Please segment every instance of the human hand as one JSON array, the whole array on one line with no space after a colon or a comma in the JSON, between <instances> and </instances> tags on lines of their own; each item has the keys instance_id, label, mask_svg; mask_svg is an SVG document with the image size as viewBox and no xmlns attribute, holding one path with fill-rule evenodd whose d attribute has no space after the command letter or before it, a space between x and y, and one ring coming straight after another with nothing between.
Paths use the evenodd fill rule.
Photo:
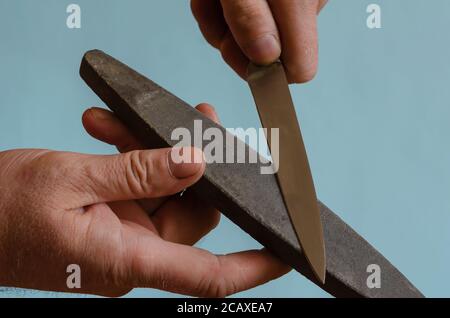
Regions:
<instances>
[{"instance_id":1,"label":"human hand","mask_svg":"<svg viewBox=\"0 0 450 318\"><path fill-rule=\"evenodd\" d=\"M249 60L257 64L269 64L281 57L286 69L288 78L291 83L301 83L309 81L314 77L317 71L318 60L317 15L327 2L327 0L191 0L192 11L204 36L209 43L220 51L224 59L241 77L246 78L246 72Z\"/></svg>"},{"instance_id":2,"label":"human hand","mask_svg":"<svg viewBox=\"0 0 450 318\"><path fill-rule=\"evenodd\" d=\"M191 246L216 226L219 221L219 214L215 209L200 201L189 190L182 197L175 195L200 180L205 168L205 162L177 164L170 159L170 149L146 150L109 111L92 108L83 115L83 123L89 133L98 139L115 145L124 153L120 155L99 156L40 150L14 150L0 153L0 264L0 285L4 286L45 290L96 294L108 296L122 296L135 287L150 287L195 296L224 296L257 286L286 273L290 269L265 251L249 251L223 256L216 256L208 252ZM66 269L69 264L78 264L81 270L81 289L69 289L66 283L68 275ZM198 108L215 120L215 114L208 105L202 105Z\"/></svg>"}]
</instances>

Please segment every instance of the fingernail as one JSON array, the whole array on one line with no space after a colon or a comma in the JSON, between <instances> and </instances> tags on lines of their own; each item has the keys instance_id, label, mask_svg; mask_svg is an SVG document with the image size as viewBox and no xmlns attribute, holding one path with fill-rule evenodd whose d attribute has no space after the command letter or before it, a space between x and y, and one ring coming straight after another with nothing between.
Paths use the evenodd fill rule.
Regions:
<instances>
[{"instance_id":1,"label":"fingernail","mask_svg":"<svg viewBox=\"0 0 450 318\"><path fill-rule=\"evenodd\" d=\"M261 37L257 39L250 44L245 48L246 53L251 60L256 63L265 64L273 62L278 59L281 53L281 48L278 39L273 35L269 34Z\"/></svg>"},{"instance_id":2,"label":"fingernail","mask_svg":"<svg viewBox=\"0 0 450 318\"><path fill-rule=\"evenodd\" d=\"M202 168L204 164L204 156L203 152L199 149L191 147L185 147L183 148L174 148L168 152L168 165L170 174L175 178L182 179L190 177L197 174Z\"/></svg>"}]
</instances>

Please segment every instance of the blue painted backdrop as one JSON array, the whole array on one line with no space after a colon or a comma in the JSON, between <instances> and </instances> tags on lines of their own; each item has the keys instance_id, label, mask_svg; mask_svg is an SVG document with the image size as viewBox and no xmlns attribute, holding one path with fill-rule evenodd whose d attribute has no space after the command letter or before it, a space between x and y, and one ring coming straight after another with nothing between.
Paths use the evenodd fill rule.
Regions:
<instances>
[{"instance_id":1,"label":"blue painted backdrop","mask_svg":"<svg viewBox=\"0 0 450 318\"><path fill-rule=\"evenodd\" d=\"M448 38L450 2L446 0L425 1L421 0L352 0L348 1L331 1L320 17L320 72L311 84L292 87L301 120L319 197L385 255L420 289L428 296L449 296L450 230L450 149L448 139L450 135L450 43ZM111 153L115 150L93 140L84 132L80 120L83 110L90 106L102 104L80 79L77 71L82 54L88 49L99 48L128 63L192 104L206 101L215 105L226 127L258 127L258 119L247 85L231 72L218 55L202 38L192 17L187 0L77 0L82 10L82 30L69 30L66 26L66 7L71 2L60 0L0 0L0 150L23 147L38 147L94 153ZM244 293L239 296L272 296L319 297L327 295L295 272L271 283ZM224 218L219 228L201 242L199 246L221 253L257 247L257 243ZM370 31L366 26L366 7L372 1L382 6L383 29ZM47 296L51 294L9 289L0 296ZM155 290L136 290L130 295L147 297L169 295Z\"/></svg>"}]
</instances>

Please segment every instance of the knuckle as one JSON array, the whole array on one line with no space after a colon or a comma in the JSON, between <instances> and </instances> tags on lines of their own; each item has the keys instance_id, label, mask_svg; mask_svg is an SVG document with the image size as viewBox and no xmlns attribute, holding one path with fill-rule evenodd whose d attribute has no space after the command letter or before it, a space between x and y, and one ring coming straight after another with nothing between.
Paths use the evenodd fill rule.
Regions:
<instances>
[{"instance_id":1,"label":"knuckle","mask_svg":"<svg viewBox=\"0 0 450 318\"><path fill-rule=\"evenodd\" d=\"M235 1L234 9L230 13L230 19L235 22L233 23L238 27L243 29L243 31L250 32L249 35L253 37L259 37L265 33L270 32L267 29L266 16L267 12L260 2L256 1L238 0L240 1Z\"/></svg>"},{"instance_id":2,"label":"knuckle","mask_svg":"<svg viewBox=\"0 0 450 318\"><path fill-rule=\"evenodd\" d=\"M219 283L216 282L218 281L211 281L207 287L207 289L204 295L202 295L206 298L224 298L227 296L228 296L226 289L225 289L223 284Z\"/></svg>"},{"instance_id":3,"label":"knuckle","mask_svg":"<svg viewBox=\"0 0 450 318\"><path fill-rule=\"evenodd\" d=\"M68 169L67 161L65 156L61 153L57 152L46 152L32 160L30 163L32 170L37 171L44 171L46 174L55 175L62 169Z\"/></svg>"},{"instance_id":4,"label":"knuckle","mask_svg":"<svg viewBox=\"0 0 450 318\"><path fill-rule=\"evenodd\" d=\"M37 161L38 161L47 167L47 168L52 169L56 168L57 169L64 168L68 168L67 161L67 157L65 154L57 152L47 152L38 158Z\"/></svg>"},{"instance_id":5,"label":"knuckle","mask_svg":"<svg viewBox=\"0 0 450 318\"><path fill-rule=\"evenodd\" d=\"M51 188L58 185L61 181L63 176L67 176L70 171L70 165L67 161L67 157L63 154L58 152L44 152L27 162L22 168L20 174L24 181L28 183L31 189L36 190L43 190Z\"/></svg>"},{"instance_id":6,"label":"knuckle","mask_svg":"<svg viewBox=\"0 0 450 318\"><path fill-rule=\"evenodd\" d=\"M223 298L234 293L234 288L230 288L222 272L222 262L220 256L215 256L208 261L209 263L207 267L208 268L207 273L200 281L196 289L197 293L200 297L213 298Z\"/></svg>"},{"instance_id":7,"label":"knuckle","mask_svg":"<svg viewBox=\"0 0 450 318\"><path fill-rule=\"evenodd\" d=\"M263 11L262 9L261 2L256 1L242 0L235 0L233 1L234 5L231 7L233 8L232 13L237 15L241 15L250 18L252 18L260 16ZM229 0L225 0L223 1L227 1Z\"/></svg>"},{"instance_id":8,"label":"knuckle","mask_svg":"<svg viewBox=\"0 0 450 318\"><path fill-rule=\"evenodd\" d=\"M134 151L127 154L128 157L127 160L130 163L127 165L126 176L127 182L129 187L132 192L137 194L142 193L147 193L149 194L157 191L157 185L154 181L154 177L158 170L159 166L156 161L157 160L152 159L145 155L145 152L141 151Z\"/></svg>"}]
</instances>

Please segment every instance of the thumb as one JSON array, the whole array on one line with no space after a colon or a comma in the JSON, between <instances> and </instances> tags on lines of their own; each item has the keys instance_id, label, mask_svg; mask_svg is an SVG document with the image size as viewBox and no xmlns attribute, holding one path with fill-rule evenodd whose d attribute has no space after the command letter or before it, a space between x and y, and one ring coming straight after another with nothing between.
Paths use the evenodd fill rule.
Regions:
<instances>
[{"instance_id":1,"label":"thumb","mask_svg":"<svg viewBox=\"0 0 450 318\"><path fill-rule=\"evenodd\" d=\"M173 195L183 190L197 182L203 174L205 169L205 164L202 151L196 148L180 148L136 151L112 156L89 156L82 161L75 170L78 176L74 182L78 183L76 188L79 189L82 206L90 205L95 203L159 197Z\"/></svg>"}]
</instances>

